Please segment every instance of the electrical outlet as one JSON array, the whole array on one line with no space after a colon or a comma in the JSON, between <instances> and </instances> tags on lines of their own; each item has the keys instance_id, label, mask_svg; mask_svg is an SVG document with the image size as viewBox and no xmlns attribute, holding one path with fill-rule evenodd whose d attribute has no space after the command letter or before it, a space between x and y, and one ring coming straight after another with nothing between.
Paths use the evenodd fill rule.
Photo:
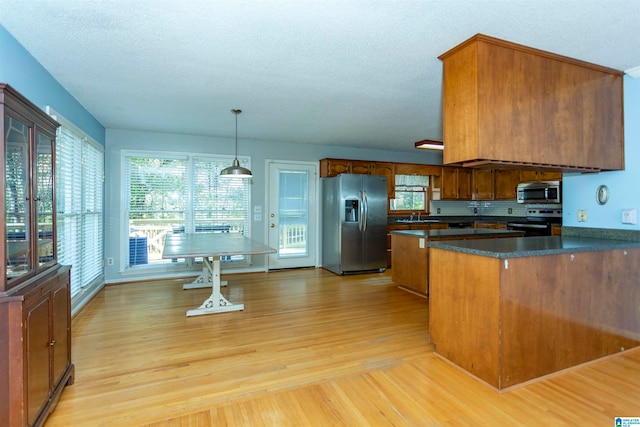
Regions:
<instances>
[{"instance_id":1,"label":"electrical outlet","mask_svg":"<svg viewBox=\"0 0 640 427\"><path fill-rule=\"evenodd\" d=\"M578 210L577 217L578 215L578 222L587 222L587 210Z\"/></svg>"},{"instance_id":2,"label":"electrical outlet","mask_svg":"<svg viewBox=\"0 0 640 427\"><path fill-rule=\"evenodd\" d=\"M107 260L107 264L110 266L114 265L114 259L113 257L109 257Z\"/></svg>"}]
</instances>

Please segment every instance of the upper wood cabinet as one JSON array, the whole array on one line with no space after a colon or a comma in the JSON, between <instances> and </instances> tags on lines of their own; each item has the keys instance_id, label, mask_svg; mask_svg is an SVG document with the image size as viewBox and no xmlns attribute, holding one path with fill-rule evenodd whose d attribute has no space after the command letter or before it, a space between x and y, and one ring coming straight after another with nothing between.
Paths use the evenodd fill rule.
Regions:
<instances>
[{"instance_id":1,"label":"upper wood cabinet","mask_svg":"<svg viewBox=\"0 0 640 427\"><path fill-rule=\"evenodd\" d=\"M516 199L517 195L517 186L520 181L520 171L516 169L509 169L505 170L494 170L494 182L495 186L494 191L494 199L499 200L507 200Z\"/></svg>"},{"instance_id":2,"label":"upper wood cabinet","mask_svg":"<svg viewBox=\"0 0 640 427\"><path fill-rule=\"evenodd\" d=\"M486 169L479 169L477 170L473 170L472 177L473 200L494 200L494 171Z\"/></svg>"},{"instance_id":3,"label":"upper wood cabinet","mask_svg":"<svg viewBox=\"0 0 640 427\"><path fill-rule=\"evenodd\" d=\"M441 166L437 165L416 164L406 163L396 163L395 170L395 174L414 175L421 175L425 176L440 175L441 173Z\"/></svg>"},{"instance_id":4,"label":"upper wood cabinet","mask_svg":"<svg viewBox=\"0 0 640 427\"><path fill-rule=\"evenodd\" d=\"M562 173L557 171L549 171L527 170L521 170L519 174L519 178L520 182L545 181L556 181L562 179Z\"/></svg>"},{"instance_id":5,"label":"upper wood cabinet","mask_svg":"<svg viewBox=\"0 0 640 427\"><path fill-rule=\"evenodd\" d=\"M471 170L469 169L457 167L442 167L441 177L440 198L443 200L470 200L472 195L471 186Z\"/></svg>"},{"instance_id":6,"label":"upper wood cabinet","mask_svg":"<svg viewBox=\"0 0 640 427\"><path fill-rule=\"evenodd\" d=\"M387 176L387 187L388 199L393 199L395 196L395 163L375 162L370 174L382 176Z\"/></svg>"},{"instance_id":7,"label":"upper wood cabinet","mask_svg":"<svg viewBox=\"0 0 640 427\"><path fill-rule=\"evenodd\" d=\"M624 168L623 125L623 76L622 72L478 34L438 57L443 61L443 109L444 163L467 166L512 165L571 171L620 170Z\"/></svg>"},{"instance_id":8,"label":"upper wood cabinet","mask_svg":"<svg viewBox=\"0 0 640 427\"><path fill-rule=\"evenodd\" d=\"M374 168L374 162L357 160L325 158L320 160L320 177L326 177L335 176L342 173L365 174L371 174Z\"/></svg>"}]
</instances>

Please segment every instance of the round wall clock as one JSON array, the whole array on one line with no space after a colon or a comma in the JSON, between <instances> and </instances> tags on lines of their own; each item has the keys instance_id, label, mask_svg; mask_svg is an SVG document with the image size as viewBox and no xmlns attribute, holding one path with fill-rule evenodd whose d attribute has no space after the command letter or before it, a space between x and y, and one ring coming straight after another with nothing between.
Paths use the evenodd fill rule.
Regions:
<instances>
[{"instance_id":1,"label":"round wall clock","mask_svg":"<svg viewBox=\"0 0 640 427\"><path fill-rule=\"evenodd\" d=\"M597 189L596 193L596 197L598 204L602 205L606 204L609 198L610 193L608 187L605 185L600 185Z\"/></svg>"}]
</instances>

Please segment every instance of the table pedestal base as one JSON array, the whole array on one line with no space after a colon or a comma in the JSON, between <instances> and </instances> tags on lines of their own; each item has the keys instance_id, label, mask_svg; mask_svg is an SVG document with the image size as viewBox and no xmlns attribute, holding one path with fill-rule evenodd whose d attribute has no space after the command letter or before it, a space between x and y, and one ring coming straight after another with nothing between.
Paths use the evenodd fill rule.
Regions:
<instances>
[{"instance_id":1,"label":"table pedestal base","mask_svg":"<svg viewBox=\"0 0 640 427\"><path fill-rule=\"evenodd\" d=\"M203 273L191 283L183 285L183 289L192 289L212 286L212 293L203 303L200 307L196 309L188 310L186 314L189 317L193 316L244 310L244 304L234 304L229 301L221 294L220 287L227 284L227 281L220 282L220 256L214 256L211 262L208 257L204 257L203 262Z\"/></svg>"}]
</instances>

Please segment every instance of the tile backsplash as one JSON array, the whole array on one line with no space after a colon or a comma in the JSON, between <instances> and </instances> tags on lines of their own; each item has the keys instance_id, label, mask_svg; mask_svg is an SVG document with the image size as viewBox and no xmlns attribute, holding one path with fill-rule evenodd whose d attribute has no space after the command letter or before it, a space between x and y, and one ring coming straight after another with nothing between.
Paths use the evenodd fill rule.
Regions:
<instances>
[{"instance_id":1,"label":"tile backsplash","mask_svg":"<svg viewBox=\"0 0 640 427\"><path fill-rule=\"evenodd\" d=\"M526 216L526 210L529 205L517 203L516 201L465 201L433 200L430 205L431 216L508 216L521 217Z\"/></svg>"}]
</instances>

